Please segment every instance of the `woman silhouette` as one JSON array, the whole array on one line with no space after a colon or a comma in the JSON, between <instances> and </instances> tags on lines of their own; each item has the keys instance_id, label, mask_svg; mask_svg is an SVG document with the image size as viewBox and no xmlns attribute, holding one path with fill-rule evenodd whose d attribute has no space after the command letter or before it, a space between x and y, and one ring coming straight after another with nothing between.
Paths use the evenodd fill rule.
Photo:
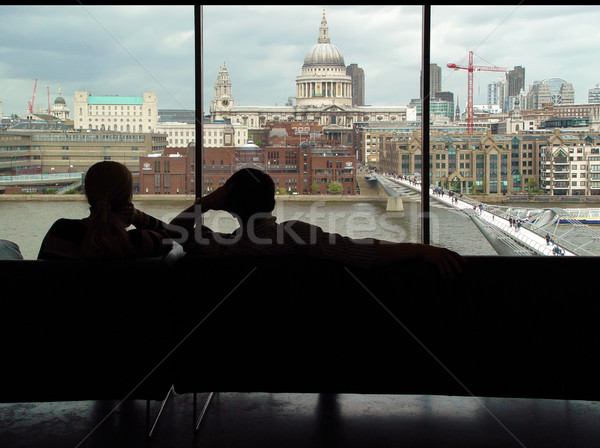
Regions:
<instances>
[{"instance_id":1,"label":"woman silhouette","mask_svg":"<svg viewBox=\"0 0 600 448\"><path fill-rule=\"evenodd\" d=\"M90 208L90 216L83 219L69 219L61 218L54 223L44 238L37 259L113 259L137 257L153 257L165 253L171 246L165 243L169 240L168 233L163 222L136 209L132 203L132 175L128 168L120 163L112 161L105 161L94 164L87 172L84 183L84 189ZM132 224L136 229L127 230Z\"/></svg>"}]
</instances>

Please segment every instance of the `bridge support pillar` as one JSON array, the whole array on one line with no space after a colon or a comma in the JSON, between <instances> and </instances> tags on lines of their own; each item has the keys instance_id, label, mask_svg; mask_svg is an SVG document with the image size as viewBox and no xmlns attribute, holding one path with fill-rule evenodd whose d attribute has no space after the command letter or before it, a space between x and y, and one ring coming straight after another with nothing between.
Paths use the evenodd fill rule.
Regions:
<instances>
[{"instance_id":1,"label":"bridge support pillar","mask_svg":"<svg viewBox=\"0 0 600 448\"><path fill-rule=\"evenodd\" d=\"M402 197L398 196L399 197L389 197L387 201L386 211L403 211L404 209L403 204Z\"/></svg>"}]
</instances>

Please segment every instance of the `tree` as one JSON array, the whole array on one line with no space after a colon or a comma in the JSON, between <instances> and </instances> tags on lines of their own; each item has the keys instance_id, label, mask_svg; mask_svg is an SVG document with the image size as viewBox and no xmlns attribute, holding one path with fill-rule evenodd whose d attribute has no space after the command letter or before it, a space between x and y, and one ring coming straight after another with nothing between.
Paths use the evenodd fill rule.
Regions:
<instances>
[{"instance_id":1,"label":"tree","mask_svg":"<svg viewBox=\"0 0 600 448\"><path fill-rule=\"evenodd\" d=\"M333 181L329 183L328 188L328 193L331 194L342 194L343 190L343 188L342 184L336 181Z\"/></svg>"}]
</instances>

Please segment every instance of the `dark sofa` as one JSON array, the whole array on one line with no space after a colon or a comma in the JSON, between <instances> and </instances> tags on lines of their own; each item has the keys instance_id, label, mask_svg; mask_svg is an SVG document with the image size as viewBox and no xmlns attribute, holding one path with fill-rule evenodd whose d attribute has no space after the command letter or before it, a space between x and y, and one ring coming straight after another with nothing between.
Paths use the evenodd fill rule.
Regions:
<instances>
[{"instance_id":1,"label":"dark sofa","mask_svg":"<svg viewBox=\"0 0 600 448\"><path fill-rule=\"evenodd\" d=\"M600 346L598 319L600 307L593 289L597 259L582 257L468 257L464 273L454 280L441 280L430 267L419 263L405 263L371 271L303 257L196 259L184 257L173 261L140 260L106 263L98 262L0 261L2 320L0 327L3 357L1 402L89 400L134 398L163 399L172 385L177 393L213 391L338 392L550 398L596 400L600 397L594 362Z\"/></svg>"}]
</instances>

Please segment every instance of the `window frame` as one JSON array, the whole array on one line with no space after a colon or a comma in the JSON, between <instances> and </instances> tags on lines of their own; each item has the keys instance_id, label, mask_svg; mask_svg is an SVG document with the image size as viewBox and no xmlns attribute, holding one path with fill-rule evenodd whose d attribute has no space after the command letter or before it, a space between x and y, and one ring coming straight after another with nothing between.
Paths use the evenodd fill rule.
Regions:
<instances>
[{"instance_id":1,"label":"window frame","mask_svg":"<svg viewBox=\"0 0 600 448\"><path fill-rule=\"evenodd\" d=\"M195 156L195 194L197 198L203 197L203 169L202 164L203 156L202 145L204 109L203 108L203 35L202 30L203 20L201 4L194 4L194 17L195 31L194 35L195 45L195 95L196 133ZM425 70L422 68L430 66L431 5L422 5L422 30L421 93L422 117L430 117L430 106L429 101L423 101L423 98L430 98L430 76L429 69ZM430 139L430 124L429 119L421 119L422 144L421 185L430 185L430 163L429 159L430 151L429 145ZM421 243L430 244L431 223L430 218L430 201L429 188L421 188Z\"/></svg>"}]
</instances>

